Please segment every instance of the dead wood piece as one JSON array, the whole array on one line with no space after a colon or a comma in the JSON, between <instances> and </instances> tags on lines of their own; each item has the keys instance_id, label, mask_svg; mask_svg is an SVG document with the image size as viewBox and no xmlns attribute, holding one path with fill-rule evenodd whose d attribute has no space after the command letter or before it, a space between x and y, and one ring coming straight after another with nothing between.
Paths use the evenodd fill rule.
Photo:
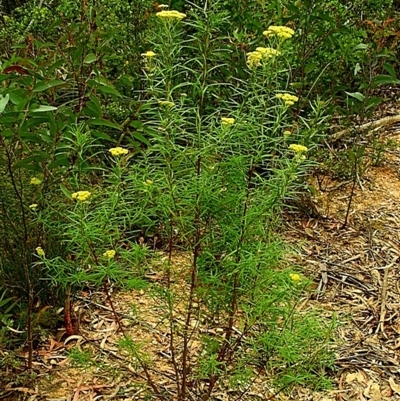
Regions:
<instances>
[{"instance_id":1,"label":"dead wood piece","mask_svg":"<svg viewBox=\"0 0 400 401\"><path fill-rule=\"evenodd\" d=\"M330 139L336 141L349 134L355 130L362 131L364 131L368 129L371 130L385 126L394 124L398 122L400 122L400 115L395 115L397 116L391 116L382 118L378 120L372 121L358 126L345 129L335 133Z\"/></svg>"}]
</instances>

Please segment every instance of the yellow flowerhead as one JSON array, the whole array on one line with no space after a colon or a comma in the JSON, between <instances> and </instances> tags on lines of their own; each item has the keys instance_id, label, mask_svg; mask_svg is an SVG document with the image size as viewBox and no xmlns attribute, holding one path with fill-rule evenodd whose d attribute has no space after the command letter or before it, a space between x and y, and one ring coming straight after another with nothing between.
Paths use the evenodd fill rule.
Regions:
<instances>
[{"instance_id":1,"label":"yellow flowerhead","mask_svg":"<svg viewBox=\"0 0 400 401\"><path fill-rule=\"evenodd\" d=\"M116 253L116 251L114 250L108 250L103 253L103 256L108 258L109 259L113 259L115 257Z\"/></svg>"},{"instance_id":2,"label":"yellow flowerhead","mask_svg":"<svg viewBox=\"0 0 400 401\"><path fill-rule=\"evenodd\" d=\"M109 151L112 155L113 156L117 157L128 154L129 151L126 149L121 147L118 147L114 148L110 148Z\"/></svg>"},{"instance_id":3,"label":"yellow flowerhead","mask_svg":"<svg viewBox=\"0 0 400 401\"><path fill-rule=\"evenodd\" d=\"M263 35L267 37L271 37L276 36L283 40L288 39L292 37L294 33L294 30L288 27L284 26L270 26L267 30L263 32Z\"/></svg>"},{"instance_id":4,"label":"yellow flowerhead","mask_svg":"<svg viewBox=\"0 0 400 401\"><path fill-rule=\"evenodd\" d=\"M283 132L283 136L286 138L290 136L291 134L292 136L292 132L288 130L286 130Z\"/></svg>"},{"instance_id":5,"label":"yellow flowerhead","mask_svg":"<svg viewBox=\"0 0 400 401\"><path fill-rule=\"evenodd\" d=\"M32 179L31 177L30 183L33 185L39 185L43 182L38 178L34 177Z\"/></svg>"},{"instance_id":6,"label":"yellow flowerhead","mask_svg":"<svg viewBox=\"0 0 400 401\"><path fill-rule=\"evenodd\" d=\"M160 9L165 9L169 8L169 5L165 4L159 4L158 7Z\"/></svg>"},{"instance_id":7,"label":"yellow flowerhead","mask_svg":"<svg viewBox=\"0 0 400 401\"><path fill-rule=\"evenodd\" d=\"M281 99L284 101L285 105L290 106L294 104L294 103L298 101L298 97L290 94L288 93L278 93L276 96L276 98Z\"/></svg>"},{"instance_id":8,"label":"yellow flowerhead","mask_svg":"<svg viewBox=\"0 0 400 401\"><path fill-rule=\"evenodd\" d=\"M39 204L32 204L28 206L30 207L29 208L34 211L37 209L38 205Z\"/></svg>"},{"instance_id":9,"label":"yellow flowerhead","mask_svg":"<svg viewBox=\"0 0 400 401\"><path fill-rule=\"evenodd\" d=\"M159 101L158 103L160 106L164 106L168 108L171 108L176 105L171 101L165 100L161 100L163 101Z\"/></svg>"},{"instance_id":10,"label":"yellow flowerhead","mask_svg":"<svg viewBox=\"0 0 400 401\"><path fill-rule=\"evenodd\" d=\"M289 149L293 150L295 153L300 154L308 151L308 148L305 146L298 144L291 144L290 146L289 144Z\"/></svg>"},{"instance_id":11,"label":"yellow flowerhead","mask_svg":"<svg viewBox=\"0 0 400 401\"><path fill-rule=\"evenodd\" d=\"M293 282L297 282L301 281L301 276L299 274L295 273L292 273L289 275Z\"/></svg>"},{"instance_id":12,"label":"yellow flowerhead","mask_svg":"<svg viewBox=\"0 0 400 401\"><path fill-rule=\"evenodd\" d=\"M263 59L273 58L274 57L280 55L280 52L277 50L273 48L267 47L257 47L256 50L257 52L261 53Z\"/></svg>"},{"instance_id":13,"label":"yellow flowerhead","mask_svg":"<svg viewBox=\"0 0 400 401\"><path fill-rule=\"evenodd\" d=\"M221 120L222 125L226 126L233 125L235 121L235 119L234 118L222 117Z\"/></svg>"},{"instance_id":14,"label":"yellow flowerhead","mask_svg":"<svg viewBox=\"0 0 400 401\"><path fill-rule=\"evenodd\" d=\"M87 191L79 191L72 194L72 198L77 200L78 201L82 202L86 201L90 198L91 194L91 192Z\"/></svg>"},{"instance_id":15,"label":"yellow flowerhead","mask_svg":"<svg viewBox=\"0 0 400 401\"><path fill-rule=\"evenodd\" d=\"M255 51L247 53L247 64L250 69L256 68L257 67L261 65L261 60L262 62L263 57L262 53L258 51Z\"/></svg>"},{"instance_id":16,"label":"yellow flowerhead","mask_svg":"<svg viewBox=\"0 0 400 401\"><path fill-rule=\"evenodd\" d=\"M156 56L156 52L155 54L153 51L148 51L146 52L141 54L141 56L143 56L145 58L152 58Z\"/></svg>"},{"instance_id":17,"label":"yellow flowerhead","mask_svg":"<svg viewBox=\"0 0 400 401\"><path fill-rule=\"evenodd\" d=\"M178 12L179 11L173 10L164 10L159 12L158 13L157 11L156 16L163 19L174 19L181 20L186 17L186 14Z\"/></svg>"},{"instance_id":18,"label":"yellow flowerhead","mask_svg":"<svg viewBox=\"0 0 400 401\"><path fill-rule=\"evenodd\" d=\"M38 246L40 247L36 247L36 252L38 256L43 257L45 256L45 253L42 247Z\"/></svg>"},{"instance_id":19,"label":"yellow flowerhead","mask_svg":"<svg viewBox=\"0 0 400 401\"><path fill-rule=\"evenodd\" d=\"M152 180L148 179L143 183L145 186L149 186L153 184L154 182Z\"/></svg>"}]
</instances>

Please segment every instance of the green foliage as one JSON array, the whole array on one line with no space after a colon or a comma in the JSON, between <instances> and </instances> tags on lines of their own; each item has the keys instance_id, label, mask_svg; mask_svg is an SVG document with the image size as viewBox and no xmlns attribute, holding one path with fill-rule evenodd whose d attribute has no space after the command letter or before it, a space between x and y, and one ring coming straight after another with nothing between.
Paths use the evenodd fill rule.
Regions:
<instances>
[{"instance_id":1,"label":"green foliage","mask_svg":"<svg viewBox=\"0 0 400 401\"><path fill-rule=\"evenodd\" d=\"M330 388L332 384L326 377L327 370L334 369L334 354L329 345L331 333L335 328L334 319L329 327L326 327L318 315L297 313L292 310L290 315L285 319L285 323L279 332L267 331L257 340L257 344L253 344L253 348L258 351L253 357L266 365L267 370L272 373L279 388L284 388L294 385L308 386L318 390ZM281 311L282 316L286 311Z\"/></svg>"},{"instance_id":2,"label":"green foliage","mask_svg":"<svg viewBox=\"0 0 400 401\"><path fill-rule=\"evenodd\" d=\"M96 360L96 356L94 352L88 349L89 350L83 350L73 347L68 353L68 357L70 358L72 366L84 369L87 369L100 366L99 365L99 364Z\"/></svg>"}]
</instances>

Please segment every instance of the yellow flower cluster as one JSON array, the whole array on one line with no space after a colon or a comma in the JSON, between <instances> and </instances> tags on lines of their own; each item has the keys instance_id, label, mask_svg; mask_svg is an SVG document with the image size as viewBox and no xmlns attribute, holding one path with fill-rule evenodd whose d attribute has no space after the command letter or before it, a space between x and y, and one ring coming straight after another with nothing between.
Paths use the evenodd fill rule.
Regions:
<instances>
[{"instance_id":1,"label":"yellow flower cluster","mask_svg":"<svg viewBox=\"0 0 400 401\"><path fill-rule=\"evenodd\" d=\"M104 256L110 259L113 259L115 257L116 253L116 251L114 250L108 250L104 252L103 255Z\"/></svg>"},{"instance_id":2,"label":"yellow flower cluster","mask_svg":"<svg viewBox=\"0 0 400 401\"><path fill-rule=\"evenodd\" d=\"M165 9L169 8L169 5L165 4L159 4L158 7L160 9Z\"/></svg>"},{"instance_id":3,"label":"yellow flower cluster","mask_svg":"<svg viewBox=\"0 0 400 401\"><path fill-rule=\"evenodd\" d=\"M161 106L164 106L170 108L171 108L176 105L171 101L165 100L161 101L160 101L157 103Z\"/></svg>"},{"instance_id":4,"label":"yellow flower cluster","mask_svg":"<svg viewBox=\"0 0 400 401\"><path fill-rule=\"evenodd\" d=\"M293 273L289 275L293 282L297 282L301 281L301 276L299 274Z\"/></svg>"},{"instance_id":5,"label":"yellow flower cluster","mask_svg":"<svg viewBox=\"0 0 400 401\"><path fill-rule=\"evenodd\" d=\"M298 97L290 94L288 93L278 93L275 98L282 99L288 107L289 106L295 104L293 103L298 101Z\"/></svg>"},{"instance_id":6,"label":"yellow flower cluster","mask_svg":"<svg viewBox=\"0 0 400 401\"><path fill-rule=\"evenodd\" d=\"M144 186L149 186L153 184L154 182L152 180L148 179L144 182L143 181Z\"/></svg>"},{"instance_id":7,"label":"yellow flower cluster","mask_svg":"<svg viewBox=\"0 0 400 401\"><path fill-rule=\"evenodd\" d=\"M186 17L186 14L178 12L179 11L173 10L164 10L159 12L158 13L157 11L156 16L160 18L170 19L174 19L181 20Z\"/></svg>"},{"instance_id":8,"label":"yellow flower cluster","mask_svg":"<svg viewBox=\"0 0 400 401\"><path fill-rule=\"evenodd\" d=\"M250 69L256 68L257 67L261 65L262 57L263 59L262 53L261 53L258 51L255 51L247 53L247 64Z\"/></svg>"},{"instance_id":9,"label":"yellow flower cluster","mask_svg":"<svg viewBox=\"0 0 400 401\"><path fill-rule=\"evenodd\" d=\"M43 257L45 256L45 253L42 247L38 246L40 247L36 247L36 252L38 256Z\"/></svg>"},{"instance_id":10,"label":"yellow flower cluster","mask_svg":"<svg viewBox=\"0 0 400 401\"><path fill-rule=\"evenodd\" d=\"M266 47L257 47L255 51L247 53L247 64L250 69L256 68L256 67L260 66L262 61L265 60L272 58L279 55L281 53L277 50L272 48Z\"/></svg>"},{"instance_id":11,"label":"yellow flower cluster","mask_svg":"<svg viewBox=\"0 0 400 401\"><path fill-rule=\"evenodd\" d=\"M28 206L30 207L29 208L34 211L37 209L38 205L39 204L32 204Z\"/></svg>"},{"instance_id":12,"label":"yellow flower cluster","mask_svg":"<svg viewBox=\"0 0 400 401\"><path fill-rule=\"evenodd\" d=\"M284 26L270 26L267 30L263 32L263 36L269 37L276 36L284 40L292 37L294 33L294 30L288 27Z\"/></svg>"},{"instance_id":13,"label":"yellow flower cluster","mask_svg":"<svg viewBox=\"0 0 400 401\"><path fill-rule=\"evenodd\" d=\"M257 46L256 51L262 54L262 58L265 59L280 55L280 52L277 50L273 48L267 47L258 47Z\"/></svg>"},{"instance_id":14,"label":"yellow flower cluster","mask_svg":"<svg viewBox=\"0 0 400 401\"><path fill-rule=\"evenodd\" d=\"M32 179L31 177L30 183L33 185L39 185L43 182L41 180L35 177L33 177Z\"/></svg>"},{"instance_id":15,"label":"yellow flower cluster","mask_svg":"<svg viewBox=\"0 0 400 401\"><path fill-rule=\"evenodd\" d=\"M303 153L308 151L308 148L306 146L298 144L291 144L290 146L289 144L289 149L293 150L296 153Z\"/></svg>"},{"instance_id":16,"label":"yellow flower cluster","mask_svg":"<svg viewBox=\"0 0 400 401\"><path fill-rule=\"evenodd\" d=\"M113 156L117 157L128 154L128 150L121 147L116 147L114 148L110 148L109 151L112 155Z\"/></svg>"},{"instance_id":17,"label":"yellow flower cluster","mask_svg":"<svg viewBox=\"0 0 400 401\"><path fill-rule=\"evenodd\" d=\"M222 117L221 120L222 125L229 126L229 125L233 125L235 121L235 119L234 118Z\"/></svg>"},{"instance_id":18,"label":"yellow flower cluster","mask_svg":"<svg viewBox=\"0 0 400 401\"><path fill-rule=\"evenodd\" d=\"M147 58L152 58L156 56L156 55L157 54L152 51L148 51L146 52L141 54L142 57Z\"/></svg>"},{"instance_id":19,"label":"yellow flower cluster","mask_svg":"<svg viewBox=\"0 0 400 401\"><path fill-rule=\"evenodd\" d=\"M89 191L79 191L72 194L72 198L77 200L78 201L82 202L86 201L90 198L91 194Z\"/></svg>"}]
</instances>

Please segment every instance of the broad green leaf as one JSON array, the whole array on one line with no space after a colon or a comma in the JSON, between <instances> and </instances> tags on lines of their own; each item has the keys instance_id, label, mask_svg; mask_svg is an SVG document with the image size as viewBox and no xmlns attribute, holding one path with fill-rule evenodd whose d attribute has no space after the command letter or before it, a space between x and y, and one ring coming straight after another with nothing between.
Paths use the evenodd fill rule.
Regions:
<instances>
[{"instance_id":1,"label":"broad green leaf","mask_svg":"<svg viewBox=\"0 0 400 401\"><path fill-rule=\"evenodd\" d=\"M356 45L353 49L353 51L361 50L365 50L368 49L368 45L367 45L363 43Z\"/></svg>"},{"instance_id":2,"label":"broad green leaf","mask_svg":"<svg viewBox=\"0 0 400 401\"><path fill-rule=\"evenodd\" d=\"M40 105L39 107L33 110L31 110L31 112L36 113L46 112L53 111L57 110L57 107L46 105Z\"/></svg>"},{"instance_id":3,"label":"broad green leaf","mask_svg":"<svg viewBox=\"0 0 400 401\"><path fill-rule=\"evenodd\" d=\"M60 184L60 188L62 192L67 198L71 199L72 195L72 193L62 184Z\"/></svg>"},{"instance_id":4,"label":"broad green leaf","mask_svg":"<svg viewBox=\"0 0 400 401\"><path fill-rule=\"evenodd\" d=\"M16 167L25 169L30 171L41 172L42 172L42 169L40 165L35 162L30 163L26 162L23 160L19 161L15 164Z\"/></svg>"},{"instance_id":5,"label":"broad green leaf","mask_svg":"<svg viewBox=\"0 0 400 401\"><path fill-rule=\"evenodd\" d=\"M143 124L141 121L137 120L130 122L130 126L134 127L134 128L138 129L142 128Z\"/></svg>"},{"instance_id":6,"label":"broad green leaf","mask_svg":"<svg viewBox=\"0 0 400 401\"><path fill-rule=\"evenodd\" d=\"M113 141L113 139L107 134L103 132L95 130L92 130L91 133L92 136L97 138L102 139L109 141Z\"/></svg>"},{"instance_id":7,"label":"broad green leaf","mask_svg":"<svg viewBox=\"0 0 400 401\"><path fill-rule=\"evenodd\" d=\"M374 88L380 85L391 84L399 84L400 82L400 80L396 79L389 75L378 75L374 77L372 83Z\"/></svg>"},{"instance_id":8,"label":"broad green leaf","mask_svg":"<svg viewBox=\"0 0 400 401\"><path fill-rule=\"evenodd\" d=\"M30 128L37 127L38 127L43 124L47 124L49 121L48 114L44 114L40 113L39 114L35 114L32 118L27 119L25 123L26 127Z\"/></svg>"},{"instance_id":9,"label":"broad green leaf","mask_svg":"<svg viewBox=\"0 0 400 401\"><path fill-rule=\"evenodd\" d=\"M54 48L56 47L55 43L51 42L44 42L36 41L36 43L35 43L38 48Z\"/></svg>"},{"instance_id":10,"label":"broad green leaf","mask_svg":"<svg viewBox=\"0 0 400 401\"><path fill-rule=\"evenodd\" d=\"M91 125L98 126L104 126L112 128L119 130L121 130L121 127L117 124L111 121L103 119L97 118L96 119L92 119L87 121L88 125L93 126Z\"/></svg>"},{"instance_id":11,"label":"broad green leaf","mask_svg":"<svg viewBox=\"0 0 400 401\"><path fill-rule=\"evenodd\" d=\"M102 112L101 105L97 97L92 95L90 98L90 100L86 103L86 107L87 111L86 110L87 115L91 116L92 117L101 118L102 116Z\"/></svg>"},{"instance_id":12,"label":"broad green leaf","mask_svg":"<svg viewBox=\"0 0 400 401\"><path fill-rule=\"evenodd\" d=\"M59 157L53 162L48 165L48 169L51 170L52 170L61 166L64 167L69 167L69 161L67 157Z\"/></svg>"},{"instance_id":13,"label":"broad green leaf","mask_svg":"<svg viewBox=\"0 0 400 401\"><path fill-rule=\"evenodd\" d=\"M27 103L29 99L28 94L27 92L21 89L17 88L9 91L10 99L10 100L14 105L23 107Z\"/></svg>"},{"instance_id":14,"label":"broad green leaf","mask_svg":"<svg viewBox=\"0 0 400 401\"><path fill-rule=\"evenodd\" d=\"M10 99L10 98L9 94L7 94L3 97L2 95L0 98L0 113L2 113L6 107Z\"/></svg>"},{"instance_id":15,"label":"broad green leaf","mask_svg":"<svg viewBox=\"0 0 400 401\"><path fill-rule=\"evenodd\" d=\"M122 95L113 87L109 85L105 86L100 85L97 87L99 91L106 94L111 94L120 97L122 97Z\"/></svg>"},{"instance_id":16,"label":"broad green leaf","mask_svg":"<svg viewBox=\"0 0 400 401\"><path fill-rule=\"evenodd\" d=\"M311 72L319 65L316 63L310 63L305 66L304 72L307 74L310 72Z\"/></svg>"},{"instance_id":17,"label":"broad green leaf","mask_svg":"<svg viewBox=\"0 0 400 401\"><path fill-rule=\"evenodd\" d=\"M29 163L36 162L40 163L44 161L47 157L47 155L43 156L43 154L36 154L31 156L30 156L23 159L17 162L15 165L19 165L19 163Z\"/></svg>"},{"instance_id":18,"label":"broad green leaf","mask_svg":"<svg viewBox=\"0 0 400 401\"><path fill-rule=\"evenodd\" d=\"M354 76L356 76L361 69L361 67L359 63L356 63L354 70Z\"/></svg>"},{"instance_id":19,"label":"broad green leaf","mask_svg":"<svg viewBox=\"0 0 400 401\"><path fill-rule=\"evenodd\" d=\"M373 108L380 104L383 100L383 98L379 97L371 97L367 99L365 109L366 110Z\"/></svg>"},{"instance_id":20,"label":"broad green leaf","mask_svg":"<svg viewBox=\"0 0 400 401\"><path fill-rule=\"evenodd\" d=\"M90 64L96 61L97 60L97 56L95 54L91 53L89 54L85 57L83 62L85 63L83 64Z\"/></svg>"},{"instance_id":21,"label":"broad green leaf","mask_svg":"<svg viewBox=\"0 0 400 401\"><path fill-rule=\"evenodd\" d=\"M396 79L396 72L394 67L392 67L394 66L388 63L385 63L383 66L383 67L390 75L393 79Z\"/></svg>"},{"instance_id":22,"label":"broad green leaf","mask_svg":"<svg viewBox=\"0 0 400 401\"><path fill-rule=\"evenodd\" d=\"M48 89L53 87L58 86L65 84L65 82L61 80L50 80L52 81L45 82L41 82L34 86L32 93L33 92L39 92L44 91Z\"/></svg>"},{"instance_id":23,"label":"broad green leaf","mask_svg":"<svg viewBox=\"0 0 400 401\"><path fill-rule=\"evenodd\" d=\"M147 145L148 146L152 145L151 144L148 139L145 138L141 133L137 132L134 132L130 135L139 141Z\"/></svg>"},{"instance_id":24,"label":"broad green leaf","mask_svg":"<svg viewBox=\"0 0 400 401\"><path fill-rule=\"evenodd\" d=\"M354 98L360 101L361 102L363 102L365 99L364 95L362 93L358 92L354 92L352 93L345 91L345 93L349 96Z\"/></svg>"},{"instance_id":25,"label":"broad green leaf","mask_svg":"<svg viewBox=\"0 0 400 401\"><path fill-rule=\"evenodd\" d=\"M0 132L0 136L4 137L5 138L9 138L13 136L14 134L15 133L11 130L1 130Z\"/></svg>"}]
</instances>

